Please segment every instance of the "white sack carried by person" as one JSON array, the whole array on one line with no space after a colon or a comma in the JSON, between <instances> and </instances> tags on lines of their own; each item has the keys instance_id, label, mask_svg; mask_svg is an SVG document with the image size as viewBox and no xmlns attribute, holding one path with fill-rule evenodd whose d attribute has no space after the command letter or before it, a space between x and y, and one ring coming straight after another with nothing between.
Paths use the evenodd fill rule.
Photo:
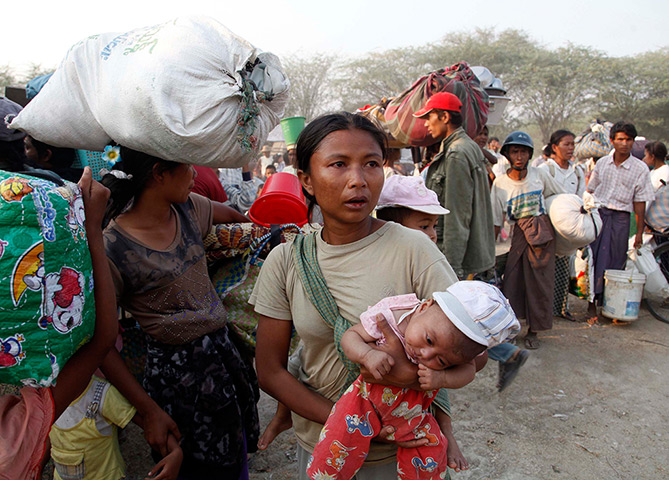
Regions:
<instances>
[{"instance_id":1,"label":"white sack carried by person","mask_svg":"<svg viewBox=\"0 0 669 480\"><path fill-rule=\"evenodd\" d=\"M594 241L601 230L602 222L596 207L596 201L592 195L587 192L584 195L585 201L575 194L560 194L551 196L546 199L546 205L549 217L555 230L556 238L556 254L560 256L571 255L578 249L590 244Z\"/></svg>"},{"instance_id":2,"label":"white sack carried by person","mask_svg":"<svg viewBox=\"0 0 669 480\"><path fill-rule=\"evenodd\" d=\"M288 98L289 83L276 56L258 51L250 44L213 19L206 17L182 17L168 22L123 33L109 33L92 36L72 46L51 79L31 102L11 123L11 128L17 128L50 145L100 151L113 142L167 160L214 167L241 167L258 155L257 150L265 141L270 131L278 124Z\"/></svg>"},{"instance_id":3,"label":"white sack carried by person","mask_svg":"<svg viewBox=\"0 0 669 480\"><path fill-rule=\"evenodd\" d=\"M669 297L669 283L662 272L653 253L652 247L650 243L645 243L638 249L632 249L628 256L638 271L646 276L646 282L644 286L643 297L646 298L655 297L663 300Z\"/></svg>"}]
</instances>

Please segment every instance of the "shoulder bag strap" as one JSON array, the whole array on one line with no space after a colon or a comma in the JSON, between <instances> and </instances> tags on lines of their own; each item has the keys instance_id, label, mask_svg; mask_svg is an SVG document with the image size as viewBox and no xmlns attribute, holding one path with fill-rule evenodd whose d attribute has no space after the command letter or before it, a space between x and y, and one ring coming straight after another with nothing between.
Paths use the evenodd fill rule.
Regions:
<instances>
[{"instance_id":1,"label":"shoulder bag strap","mask_svg":"<svg viewBox=\"0 0 669 480\"><path fill-rule=\"evenodd\" d=\"M352 326L350 322L342 317L336 302L328 288L319 266L316 253L316 232L308 235L297 235L294 241L293 250L295 263L298 274L309 299L319 313L326 324L334 330L334 342L339 358L347 368L348 372L345 389L359 376L359 367L345 355L341 346L341 339L345 331Z\"/></svg>"}]
</instances>

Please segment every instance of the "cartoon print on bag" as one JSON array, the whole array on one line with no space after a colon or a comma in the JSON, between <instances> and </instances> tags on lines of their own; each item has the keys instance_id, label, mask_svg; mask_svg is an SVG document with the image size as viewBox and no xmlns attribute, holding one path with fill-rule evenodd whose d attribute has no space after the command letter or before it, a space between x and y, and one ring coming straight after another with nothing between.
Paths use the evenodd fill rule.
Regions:
<instances>
[{"instance_id":1,"label":"cartoon print on bag","mask_svg":"<svg viewBox=\"0 0 669 480\"><path fill-rule=\"evenodd\" d=\"M85 218L83 197L70 189L71 188L61 187L56 190L59 195L69 203L69 209L66 218L67 224L71 231L74 240L77 241L85 238Z\"/></svg>"},{"instance_id":2,"label":"cartoon print on bag","mask_svg":"<svg viewBox=\"0 0 669 480\"><path fill-rule=\"evenodd\" d=\"M15 336L9 337L5 339L0 338L0 368L10 367L18 364L25 358L25 354L22 350L21 343L25 341L23 334L18 334Z\"/></svg>"},{"instance_id":3,"label":"cartoon print on bag","mask_svg":"<svg viewBox=\"0 0 669 480\"><path fill-rule=\"evenodd\" d=\"M45 298L43 315L39 322L39 326L45 330L51 323L59 333L67 333L82 323L84 302L85 302L84 287L84 274L68 267L62 267L59 273L49 273L45 278Z\"/></svg>"},{"instance_id":4,"label":"cartoon print on bag","mask_svg":"<svg viewBox=\"0 0 669 480\"><path fill-rule=\"evenodd\" d=\"M36 190L36 195L33 195L34 204L37 211L37 217L41 227L43 236L47 241L52 242L56 240L54 220L55 222L56 211L47 193L51 186L50 182L39 181L44 188L40 188Z\"/></svg>"},{"instance_id":5,"label":"cartoon print on bag","mask_svg":"<svg viewBox=\"0 0 669 480\"><path fill-rule=\"evenodd\" d=\"M0 195L6 202L21 202L22 199L33 191L33 189L28 180L20 177L11 177L4 180L0 183Z\"/></svg>"},{"instance_id":6,"label":"cartoon print on bag","mask_svg":"<svg viewBox=\"0 0 669 480\"><path fill-rule=\"evenodd\" d=\"M19 302L27 289L34 291L40 291L43 287L44 272L43 251L43 243L40 241L28 248L19 258L14 267L11 278L12 294L12 298L14 306L18 306Z\"/></svg>"},{"instance_id":7,"label":"cartoon print on bag","mask_svg":"<svg viewBox=\"0 0 669 480\"><path fill-rule=\"evenodd\" d=\"M9 246L9 242L3 241L5 240L0 239L0 260L3 256L5 251L5 248L8 244Z\"/></svg>"},{"instance_id":8,"label":"cartoon print on bag","mask_svg":"<svg viewBox=\"0 0 669 480\"><path fill-rule=\"evenodd\" d=\"M52 372L50 376L41 380L38 382L33 378L22 379L21 382L24 386L27 386L35 388L42 387L46 387L52 385L59 373L59 367L57 361L57 357L50 352L48 355L50 361Z\"/></svg>"}]
</instances>

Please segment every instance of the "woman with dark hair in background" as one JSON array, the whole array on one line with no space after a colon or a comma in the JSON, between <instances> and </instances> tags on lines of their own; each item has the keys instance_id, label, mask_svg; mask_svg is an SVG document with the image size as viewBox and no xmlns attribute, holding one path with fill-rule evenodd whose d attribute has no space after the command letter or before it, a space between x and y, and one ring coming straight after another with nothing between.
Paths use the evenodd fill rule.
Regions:
<instances>
[{"instance_id":1,"label":"woman with dark hair in background","mask_svg":"<svg viewBox=\"0 0 669 480\"><path fill-rule=\"evenodd\" d=\"M645 154L642 160L651 168L650 176L654 191L656 191L661 187L669 182L669 167L666 163L667 155L667 149L663 142L656 141L647 143L644 148L644 152Z\"/></svg>"},{"instance_id":2,"label":"woman with dark hair in background","mask_svg":"<svg viewBox=\"0 0 669 480\"><path fill-rule=\"evenodd\" d=\"M566 193L582 196L585 190L585 175L581 167L572 163L572 159L575 146L575 135L567 130L561 129L553 133L545 150L552 152L550 158L539 167L547 171L563 188ZM553 315L572 321L576 321L568 309L569 267L569 256L557 256L555 264L555 282L553 306Z\"/></svg>"},{"instance_id":3,"label":"woman with dark hair in background","mask_svg":"<svg viewBox=\"0 0 669 480\"><path fill-rule=\"evenodd\" d=\"M112 384L148 419L145 436L154 449L163 454L168 430L180 436L184 457L179 479L217 478L248 478L247 451L255 451L258 436L257 381L250 360L239 351L226 324L226 311L208 276L203 241L214 223L243 222L247 219L234 209L191 193L196 173L191 165L165 161L121 146L121 162L101 180L112 192L106 218L110 222L105 231L105 245L119 305L136 319L148 340L143 389L128 370L118 352L112 349L103 365L103 371Z\"/></svg>"}]
</instances>

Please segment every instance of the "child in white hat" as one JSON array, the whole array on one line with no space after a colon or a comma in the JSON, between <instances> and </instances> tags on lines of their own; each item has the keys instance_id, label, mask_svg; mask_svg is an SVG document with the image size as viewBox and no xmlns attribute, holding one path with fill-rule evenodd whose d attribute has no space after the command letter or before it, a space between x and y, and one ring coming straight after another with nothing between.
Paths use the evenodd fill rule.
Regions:
<instances>
[{"instance_id":1,"label":"child in white hat","mask_svg":"<svg viewBox=\"0 0 669 480\"><path fill-rule=\"evenodd\" d=\"M449 210L441 206L436 193L426 187L423 178L394 175L385 181L377 206L376 214L379 219L398 223L412 229L423 230L434 243L437 239L436 228L440 215L448 214Z\"/></svg>"},{"instance_id":2,"label":"child in white hat","mask_svg":"<svg viewBox=\"0 0 669 480\"><path fill-rule=\"evenodd\" d=\"M309 478L351 479L364 461L371 439L378 435L382 426L392 425L395 429L394 440L402 441L426 438L424 446L410 449L397 448L398 472L400 478L439 478L447 469L447 441L436 420L428 411L438 388L459 388L472 381L476 370L474 359L485 350L517 335L520 325L508 301L496 287L480 281L459 281L443 292L435 292L432 299L421 301L413 294L388 297L362 314L360 323L350 328L342 338L342 346L348 358L362 365L378 380L391 371L394 361L391 355L373 346L386 342L386 336L394 333L400 340L409 359L418 366L417 378L422 391L386 385L367 383L360 376L333 407L315 448L307 470Z\"/></svg>"}]
</instances>

